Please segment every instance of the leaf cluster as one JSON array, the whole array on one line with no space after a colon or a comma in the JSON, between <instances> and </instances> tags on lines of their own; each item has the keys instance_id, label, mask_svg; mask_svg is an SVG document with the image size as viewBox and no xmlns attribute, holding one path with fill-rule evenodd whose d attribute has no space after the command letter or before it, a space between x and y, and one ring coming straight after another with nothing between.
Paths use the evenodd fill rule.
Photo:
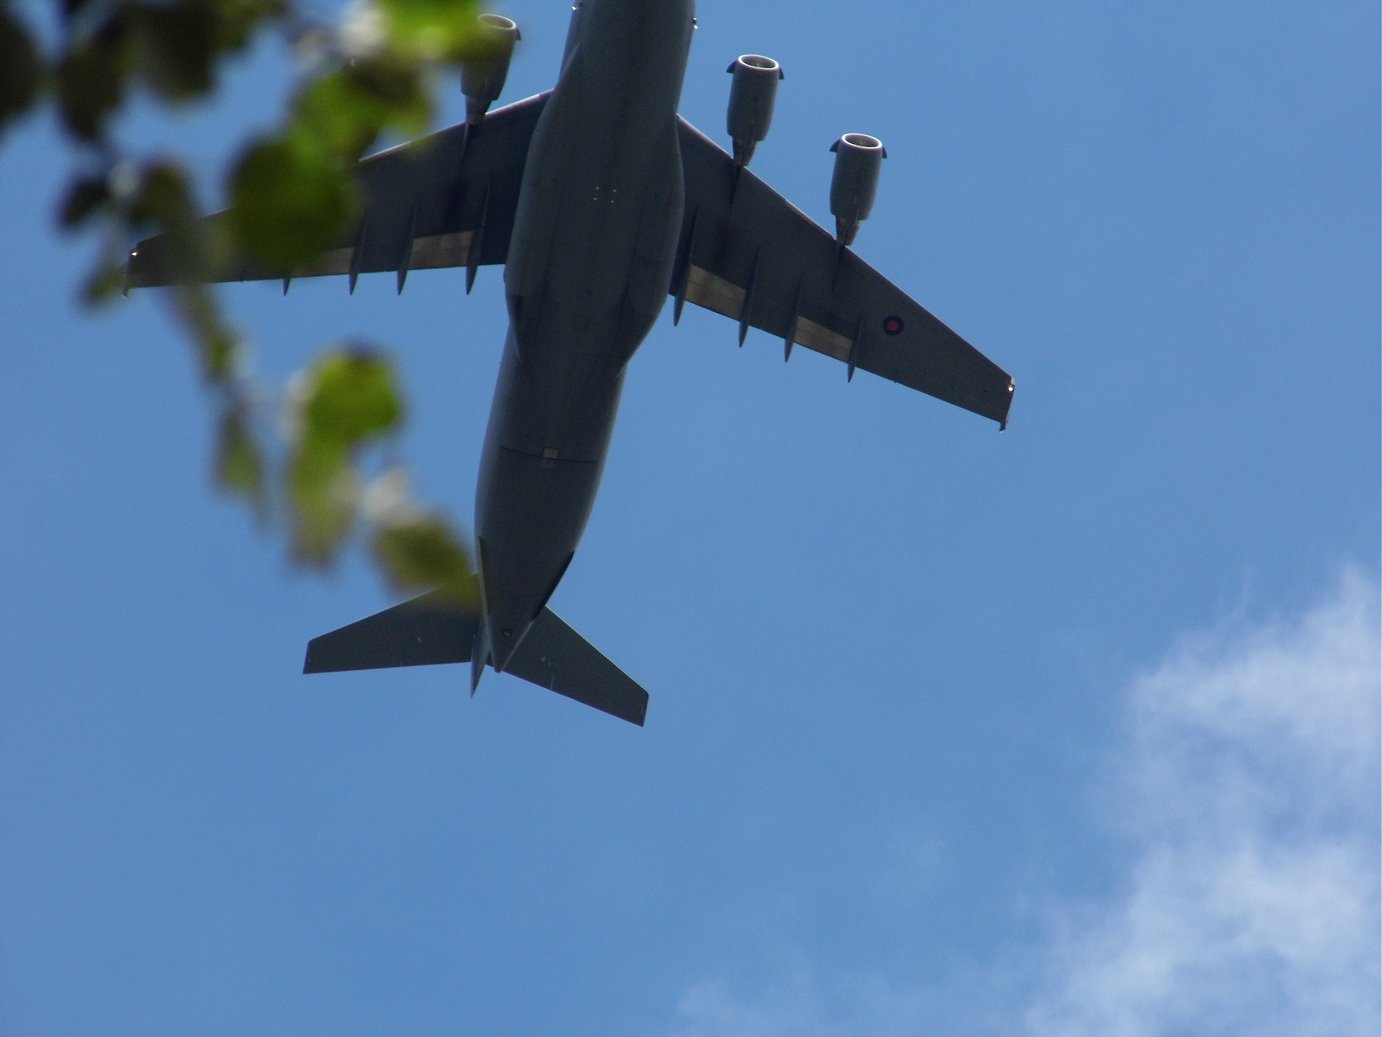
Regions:
<instances>
[{"instance_id":1,"label":"leaf cluster","mask_svg":"<svg viewBox=\"0 0 1382 1037\"><path fill-rule=\"evenodd\" d=\"M382 0L352 9L341 26L317 24L295 0L57 0L54 32L39 35L16 8L0 1L0 146L26 114L49 103L73 145L72 175L62 190L55 217L60 228L94 234L99 242L95 267L78 294L87 306L112 302L123 286L128 243L157 233L186 276L164 295L192 345L217 415L213 470L218 488L248 504L261 521L285 517L294 557L308 565L328 565L357 529L365 527L381 572L401 587L443 586L463 597L471 592L470 561L450 525L408 502L405 479L396 468L368 481L361 466L397 431L405 411L394 372L382 352L356 347L330 349L296 377L287 424L295 431L290 442L276 444L261 403L275 394L246 375L246 342L226 318L214 291L199 281L228 256L241 256L272 269L293 269L339 239L357 219L359 202L353 167L383 132L418 135L432 120L432 88L439 75L486 56L489 39L477 29L477 0ZM200 219L196 185L178 155L145 155L120 139L121 115L136 98L182 107L214 96L225 62L267 35L317 55L284 102L281 119L274 131L243 142L225 170L223 189L231 205L226 220Z\"/></svg>"}]
</instances>

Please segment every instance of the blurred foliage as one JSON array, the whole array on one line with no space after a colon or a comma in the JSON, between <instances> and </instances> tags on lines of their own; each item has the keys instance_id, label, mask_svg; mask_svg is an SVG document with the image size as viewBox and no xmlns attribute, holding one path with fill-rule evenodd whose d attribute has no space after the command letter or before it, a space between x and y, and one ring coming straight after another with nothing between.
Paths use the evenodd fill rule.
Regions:
<instances>
[{"instance_id":1,"label":"blurred foliage","mask_svg":"<svg viewBox=\"0 0 1382 1037\"><path fill-rule=\"evenodd\" d=\"M244 502L261 522L282 522L299 562L327 566L360 529L384 575L401 590L438 587L470 602L475 594L470 559L451 525L411 503L402 470L390 467L370 480L365 470L396 433L406 412L393 370L381 352L358 346L330 348L292 381L285 441L268 431L279 423L261 412L276 393L246 375L246 343L224 315L213 288L198 281L230 256L242 256L273 269L292 269L338 239L355 223L359 200L352 174L355 164L385 130L414 137L432 121L432 89L441 74L458 76L463 62L486 59L491 39L477 29L477 0L356 0L337 25L315 21L301 0L57 0L50 11L0 0L0 147L12 137L17 121L36 109L51 108L71 141L74 169L57 202L56 224L96 236L99 254L78 296L88 307L112 303L125 285L125 260L130 243L157 233L184 282L160 291L195 349L215 415L214 482L226 495ZM196 187L177 155L145 155L120 137L121 116L132 103L187 106L213 97L223 65L259 40L273 37L316 57L284 101L281 119L274 132L242 142L224 175L230 218L213 221L199 219Z\"/></svg>"}]
</instances>

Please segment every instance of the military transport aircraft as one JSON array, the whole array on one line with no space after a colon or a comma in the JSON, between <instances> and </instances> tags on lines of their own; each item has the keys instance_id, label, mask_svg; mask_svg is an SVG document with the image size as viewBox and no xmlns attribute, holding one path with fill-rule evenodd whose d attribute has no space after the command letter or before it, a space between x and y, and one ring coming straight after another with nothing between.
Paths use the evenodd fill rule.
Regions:
<instances>
[{"instance_id":1,"label":"military transport aircraft","mask_svg":"<svg viewBox=\"0 0 1382 1037\"><path fill-rule=\"evenodd\" d=\"M365 203L354 233L304 268L273 271L242 264L218 279L289 278L344 273L395 272L399 291L412 268L464 267L468 292L479 264L503 264L510 323L483 452L477 492L476 543L481 610L477 616L426 594L310 641L304 671L315 672L469 661L472 695L487 664L637 724L644 723L648 694L546 607L582 536L600 481L628 362L671 296L675 321L688 301L736 320L741 345L750 326L781 338L786 356L798 345L837 359L847 373L872 372L1005 424L1014 390L1013 379L849 250L855 233L870 211L885 149L877 138L853 132L838 139L831 195L835 234L821 228L745 168L768 129L781 70L771 58L747 54L733 62L728 118L731 155L676 114L694 27L694 0L585 0L575 3L557 84L549 91L489 112L502 89L518 28L506 18L483 14L482 23L502 44L497 58L463 68L467 122L363 160L357 171ZM155 285L177 280L175 261L157 238L140 243L129 255L130 285Z\"/></svg>"}]
</instances>

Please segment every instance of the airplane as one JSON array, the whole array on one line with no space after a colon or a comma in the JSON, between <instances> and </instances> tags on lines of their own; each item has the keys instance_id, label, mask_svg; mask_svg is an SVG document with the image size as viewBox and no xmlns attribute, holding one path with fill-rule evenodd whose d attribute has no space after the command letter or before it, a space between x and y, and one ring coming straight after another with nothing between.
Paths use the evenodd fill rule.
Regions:
<instances>
[{"instance_id":1,"label":"airplane","mask_svg":"<svg viewBox=\"0 0 1382 1037\"><path fill-rule=\"evenodd\" d=\"M463 66L466 122L363 159L357 171L364 201L357 226L338 246L296 270L267 270L243 260L209 280L271 279L346 274L352 292L360 273L394 272L400 293L410 269L464 267L467 293L480 265L502 264L510 323L483 448L475 513L478 614L426 593L309 641L304 673L469 661L472 696L487 664L641 726L649 694L547 607L579 544L599 486L629 361L671 298L674 324L688 301L737 321L740 346L751 326L781 338L786 358L797 345L839 360L848 376L869 371L1006 425L1015 386L1010 376L858 257L850 247L873 202L885 149L874 136L847 132L836 142L831 194L834 234L815 223L746 169L769 127L782 68L772 58L744 54L733 63L727 122L733 153L723 150L677 114L695 22L695 0L577 0L554 88L492 111L507 75L518 27L498 14L479 16L499 45L496 57ZM156 236L136 244L127 263L130 286L175 283L175 259Z\"/></svg>"}]
</instances>

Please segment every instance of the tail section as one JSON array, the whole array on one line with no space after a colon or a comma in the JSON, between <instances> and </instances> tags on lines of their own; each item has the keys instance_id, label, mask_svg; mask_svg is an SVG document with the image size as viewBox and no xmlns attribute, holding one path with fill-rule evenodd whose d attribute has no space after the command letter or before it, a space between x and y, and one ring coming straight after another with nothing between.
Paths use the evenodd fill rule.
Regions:
<instances>
[{"instance_id":1,"label":"tail section","mask_svg":"<svg viewBox=\"0 0 1382 1037\"><path fill-rule=\"evenodd\" d=\"M544 607L507 663L505 671L582 703L640 726L644 724L649 696L647 692L549 609Z\"/></svg>"},{"instance_id":2,"label":"tail section","mask_svg":"<svg viewBox=\"0 0 1382 1037\"><path fill-rule=\"evenodd\" d=\"M312 673L448 663L471 662L472 695L489 656L483 624L473 612L434 592L405 602L309 641L303 673ZM508 673L640 726L644 723L649 694L556 615L544 607L505 666Z\"/></svg>"},{"instance_id":3,"label":"tail section","mask_svg":"<svg viewBox=\"0 0 1382 1037\"><path fill-rule=\"evenodd\" d=\"M402 603L309 641L304 666L304 673L330 672L463 662L470 660L479 625L478 616L435 591Z\"/></svg>"}]
</instances>

